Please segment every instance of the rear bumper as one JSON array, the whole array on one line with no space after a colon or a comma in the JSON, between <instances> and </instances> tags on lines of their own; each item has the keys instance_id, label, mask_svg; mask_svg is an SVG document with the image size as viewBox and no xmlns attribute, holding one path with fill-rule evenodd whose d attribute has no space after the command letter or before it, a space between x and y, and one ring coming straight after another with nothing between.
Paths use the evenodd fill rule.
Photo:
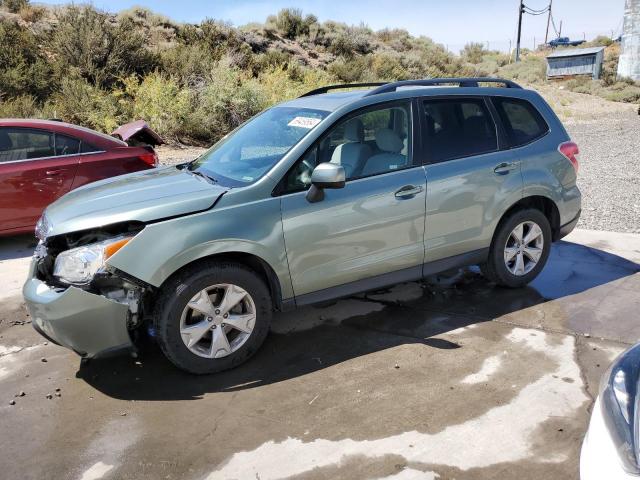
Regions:
<instances>
[{"instance_id":1,"label":"rear bumper","mask_svg":"<svg viewBox=\"0 0 640 480\"><path fill-rule=\"evenodd\" d=\"M577 214L574 219L573 219L564 225L560 227L558 238L558 240L566 236L573 231L577 224L579 220L581 212L581 210L579 210Z\"/></svg>"},{"instance_id":2,"label":"rear bumper","mask_svg":"<svg viewBox=\"0 0 640 480\"><path fill-rule=\"evenodd\" d=\"M83 357L92 357L102 352L133 346L127 327L128 306L95 294L90 293L75 287L70 287L65 290L54 289L36 278L29 278L23 288L23 295L35 329L46 338L62 346L71 349Z\"/></svg>"}]
</instances>

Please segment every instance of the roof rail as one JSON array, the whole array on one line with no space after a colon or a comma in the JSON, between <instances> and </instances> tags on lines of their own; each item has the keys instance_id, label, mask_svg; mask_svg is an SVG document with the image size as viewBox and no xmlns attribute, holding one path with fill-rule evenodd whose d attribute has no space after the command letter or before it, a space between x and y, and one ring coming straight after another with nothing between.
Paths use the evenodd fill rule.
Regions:
<instances>
[{"instance_id":1,"label":"roof rail","mask_svg":"<svg viewBox=\"0 0 640 480\"><path fill-rule=\"evenodd\" d=\"M365 83L341 84L332 85L318 88L310 91L304 94L299 97L300 98L313 95L322 94L326 93L331 90L344 89L350 88L371 87L379 87L387 84L389 82L369 82Z\"/></svg>"},{"instance_id":2,"label":"roof rail","mask_svg":"<svg viewBox=\"0 0 640 480\"><path fill-rule=\"evenodd\" d=\"M499 78L483 77L464 77L460 78L439 78L416 80L407 80L387 83L366 93L365 96L369 96L396 91L399 87L422 86L434 86L450 84L457 84L461 87L479 87L479 83L496 83L503 84L508 88L516 88L521 89L522 87L513 81Z\"/></svg>"}]
</instances>

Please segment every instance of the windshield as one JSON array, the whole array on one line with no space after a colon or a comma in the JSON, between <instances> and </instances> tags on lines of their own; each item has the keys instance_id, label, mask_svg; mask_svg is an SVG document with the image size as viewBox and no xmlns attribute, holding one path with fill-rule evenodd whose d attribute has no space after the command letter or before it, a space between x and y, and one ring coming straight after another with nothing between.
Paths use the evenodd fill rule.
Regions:
<instances>
[{"instance_id":1,"label":"windshield","mask_svg":"<svg viewBox=\"0 0 640 480\"><path fill-rule=\"evenodd\" d=\"M260 114L223 138L190 165L189 169L199 171L217 181L235 186L242 186L253 182L260 178L329 113L324 111L289 107L275 107Z\"/></svg>"}]
</instances>

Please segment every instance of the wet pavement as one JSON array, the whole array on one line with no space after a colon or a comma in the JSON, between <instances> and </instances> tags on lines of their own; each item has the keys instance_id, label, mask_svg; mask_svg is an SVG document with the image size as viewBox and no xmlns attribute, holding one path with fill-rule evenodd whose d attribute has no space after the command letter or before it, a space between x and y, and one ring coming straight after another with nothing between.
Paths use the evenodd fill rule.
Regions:
<instances>
[{"instance_id":1,"label":"wet pavement","mask_svg":"<svg viewBox=\"0 0 640 480\"><path fill-rule=\"evenodd\" d=\"M151 346L138 360L124 356L81 363L76 355L46 342L32 330L15 294L0 295L0 464L3 478L64 479L134 478L205 479L401 479L578 478L578 454L600 377L615 355L640 338L640 235L577 231L554 247L546 269L529 287L512 291L489 285L474 268L352 297L322 308L307 308L275 316L271 335L256 356L238 369L213 376L193 377L176 370ZM0 272L19 272L25 261L0 239Z\"/></svg>"}]
</instances>

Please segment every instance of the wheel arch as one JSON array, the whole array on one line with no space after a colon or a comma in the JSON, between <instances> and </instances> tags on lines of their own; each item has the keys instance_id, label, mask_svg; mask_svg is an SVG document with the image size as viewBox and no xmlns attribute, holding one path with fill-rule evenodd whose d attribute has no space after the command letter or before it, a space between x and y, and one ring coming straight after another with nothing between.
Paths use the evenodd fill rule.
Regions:
<instances>
[{"instance_id":1,"label":"wheel arch","mask_svg":"<svg viewBox=\"0 0 640 480\"><path fill-rule=\"evenodd\" d=\"M207 255L194 259L180 267L164 280L160 288L171 278L185 270L193 267L203 261L210 261L231 262L238 263L247 267L260 276L267 286L269 290L275 310L282 310L283 306L283 300L282 287L278 276L272 266L262 258L257 255L251 253L240 251L230 251Z\"/></svg>"},{"instance_id":2,"label":"wheel arch","mask_svg":"<svg viewBox=\"0 0 640 480\"><path fill-rule=\"evenodd\" d=\"M529 208L533 208L542 212L549 221L551 228L553 242L557 241L560 237L560 213L557 205L551 198L540 195L532 195L521 199L508 208L502 216L496 227L494 234L498 231L501 224L507 218L515 211Z\"/></svg>"}]
</instances>

